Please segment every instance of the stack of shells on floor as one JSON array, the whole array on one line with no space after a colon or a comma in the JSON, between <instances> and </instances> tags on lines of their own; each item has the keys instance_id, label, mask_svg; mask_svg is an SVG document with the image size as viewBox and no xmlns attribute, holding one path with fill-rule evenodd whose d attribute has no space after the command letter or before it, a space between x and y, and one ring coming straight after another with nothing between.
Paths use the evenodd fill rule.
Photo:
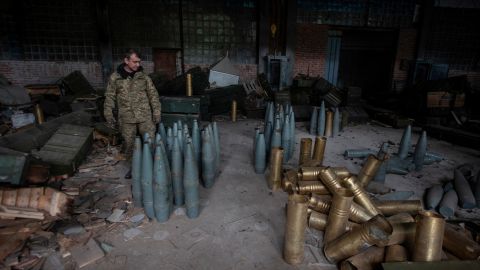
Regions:
<instances>
[{"instance_id":1,"label":"stack of shells on floor","mask_svg":"<svg viewBox=\"0 0 480 270\"><path fill-rule=\"evenodd\" d=\"M333 108L330 110L326 110L324 101L322 101L320 107L314 106L312 112L310 120L309 130L308 130L311 135L323 136L328 137L334 137L338 136L342 128L347 125L348 119L348 115L339 111L338 107Z\"/></svg>"},{"instance_id":2,"label":"stack of shells on floor","mask_svg":"<svg viewBox=\"0 0 480 270\"><path fill-rule=\"evenodd\" d=\"M213 186L218 173L220 158L220 146L218 129L216 122L210 123L200 131L198 122L194 119L190 135L188 126L179 120L166 130L162 122L158 126L158 132L153 140L146 133L142 143L140 137L136 137L132 163L132 192L134 207L143 207L147 216L151 219L155 219L159 222L167 221L175 206L179 207L185 205L186 213L189 218L196 218L199 214L199 187L200 177L205 188L209 188Z\"/></svg>"},{"instance_id":3,"label":"stack of shells on floor","mask_svg":"<svg viewBox=\"0 0 480 270\"><path fill-rule=\"evenodd\" d=\"M285 163L291 159L295 150L295 116L290 104L281 105L268 102L267 105L263 132L258 126L255 130L254 141L254 162L255 172L258 174L262 174L265 172L269 155L277 156L281 154L283 159L279 161Z\"/></svg>"},{"instance_id":4,"label":"stack of shells on floor","mask_svg":"<svg viewBox=\"0 0 480 270\"><path fill-rule=\"evenodd\" d=\"M394 174L405 175L412 171L418 171L422 170L424 165L430 165L436 162L440 162L443 158L439 154L427 151L427 135L425 131L423 131L412 152L411 137L411 127L409 124L405 129L399 144L398 150L396 154L389 154L389 143L383 143L378 155L374 155L377 151L369 149L349 149L344 152L344 156L347 158L367 158L366 164L370 162L375 165L371 167L371 174L373 174L373 182L385 183L386 174Z\"/></svg>"},{"instance_id":5,"label":"stack of shells on floor","mask_svg":"<svg viewBox=\"0 0 480 270\"><path fill-rule=\"evenodd\" d=\"M433 186L426 190L425 197L425 205L426 209L436 209L440 214L446 218L453 218L457 210L458 206L464 209L480 208L480 172L478 172L476 176L473 173L473 165L469 164L463 164L454 169L453 174L453 181L446 182L443 186L439 184Z\"/></svg>"},{"instance_id":6,"label":"stack of shells on floor","mask_svg":"<svg viewBox=\"0 0 480 270\"><path fill-rule=\"evenodd\" d=\"M282 172L282 164L271 161L267 181L269 186L274 190L281 188L288 193L287 213L283 255L286 262L290 264L301 264L304 258L305 231L307 226L318 231L323 231L323 251L328 261L339 265L340 269L372 269L384 262L420 261L425 262L455 259L468 260L477 259L480 255L480 246L465 235L458 226L448 224L442 216L432 211L424 211L421 200L375 201L364 189L372 179L371 171L374 161L367 162L356 176L343 167L332 167L322 164L327 141L326 137L316 137L312 155L312 138L302 138L301 142L299 162L300 166L297 170L292 169Z\"/></svg>"}]
</instances>

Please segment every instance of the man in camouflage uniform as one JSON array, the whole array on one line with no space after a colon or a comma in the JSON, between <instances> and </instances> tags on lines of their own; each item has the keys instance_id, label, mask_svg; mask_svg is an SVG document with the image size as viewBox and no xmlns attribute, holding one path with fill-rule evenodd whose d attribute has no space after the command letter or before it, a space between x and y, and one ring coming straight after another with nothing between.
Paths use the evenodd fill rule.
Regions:
<instances>
[{"instance_id":1,"label":"man in camouflage uniform","mask_svg":"<svg viewBox=\"0 0 480 270\"><path fill-rule=\"evenodd\" d=\"M123 151L127 160L131 158L133 151L135 137L138 131L142 136L147 132L153 140L156 128L155 124L160 122L161 112L161 105L159 99L158 93L154 86L150 77L145 74L140 63L141 60L138 53L134 49L129 49L125 55L124 61L110 77L105 95L104 111L104 115L107 121L110 125L114 125L115 121L112 110L116 106L118 110L118 123L123 139ZM127 179L129 175L127 172Z\"/></svg>"}]
</instances>

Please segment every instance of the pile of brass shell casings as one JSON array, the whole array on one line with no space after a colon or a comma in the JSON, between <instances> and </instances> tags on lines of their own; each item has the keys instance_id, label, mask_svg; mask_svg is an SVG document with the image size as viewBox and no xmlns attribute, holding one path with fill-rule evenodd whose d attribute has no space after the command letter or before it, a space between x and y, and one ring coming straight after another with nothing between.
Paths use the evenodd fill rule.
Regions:
<instances>
[{"instance_id":1,"label":"pile of brass shell casings","mask_svg":"<svg viewBox=\"0 0 480 270\"><path fill-rule=\"evenodd\" d=\"M371 155L365 166L357 176L344 167L334 167L315 159L303 158L302 165L297 169L284 170L282 178L282 189L290 194L287 209L287 226L285 238L284 257L289 264L297 264L303 260L303 246L300 240L304 238L306 224L312 230L324 231L323 238L323 250L327 259L333 263L338 263L339 269L373 269L383 262L420 261L431 261L440 260L446 253L451 258L476 260L480 255L480 245L453 228L445 227L445 221L439 214L424 211L422 200L403 200L379 201L372 198L362 183L367 178L367 184L374 175L375 168L381 159Z\"/></svg>"}]
</instances>

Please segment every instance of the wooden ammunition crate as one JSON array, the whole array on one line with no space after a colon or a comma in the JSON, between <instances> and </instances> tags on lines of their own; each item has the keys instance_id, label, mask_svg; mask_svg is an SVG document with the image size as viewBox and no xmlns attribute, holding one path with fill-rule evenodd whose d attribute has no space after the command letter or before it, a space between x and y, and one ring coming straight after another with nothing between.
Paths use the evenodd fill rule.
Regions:
<instances>
[{"instance_id":1,"label":"wooden ammunition crate","mask_svg":"<svg viewBox=\"0 0 480 270\"><path fill-rule=\"evenodd\" d=\"M84 159L90 150L93 142L93 128L67 124L61 126L41 149L38 153L38 156L45 162L51 165L51 175L62 175L66 174L70 175L74 172Z\"/></svg>"},{"instance_id":2,"label":"wooden ammunition crate","mask_svg":"<svg viewBox=\"0 0 480 270\"><path fill-rule=\"evenodd\" d=\"M463 107L465 102L465 94L457 94L455 97L454 95L447 92L427 92L427 108L449 108L450 106L451 101L455 98L454 102L453 107L458 108Z\"/></svg>"}]
</instances>

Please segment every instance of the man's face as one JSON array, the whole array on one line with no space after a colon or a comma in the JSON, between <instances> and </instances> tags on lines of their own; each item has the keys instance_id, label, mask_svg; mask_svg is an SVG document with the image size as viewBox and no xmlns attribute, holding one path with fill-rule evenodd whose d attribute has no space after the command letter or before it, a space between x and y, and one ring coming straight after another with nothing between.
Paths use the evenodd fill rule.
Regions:
<instances>
[{"instance_id":1,"label":"man's face","mask_svg":"<svg viewBox=\"0 0 480 270\"><path fill-rule=\"evenodd\" d=\"M125 58L124 61L126 65L127 68L132 71L136 71L139 69L141 60L136 54L132 54L129 58Z\"/></svg>"}]
</instances>

